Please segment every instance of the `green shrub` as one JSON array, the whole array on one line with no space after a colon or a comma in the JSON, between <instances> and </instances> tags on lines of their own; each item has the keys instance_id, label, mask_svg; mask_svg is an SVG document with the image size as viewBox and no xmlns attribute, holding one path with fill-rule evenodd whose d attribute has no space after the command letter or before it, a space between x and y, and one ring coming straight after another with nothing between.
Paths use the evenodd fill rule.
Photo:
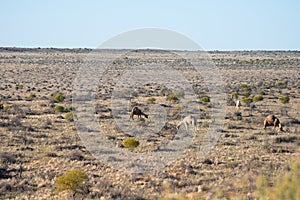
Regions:
<instances>
[{"instance_id":1,"label":"green shrub","mask_svg":"<svg viewBox=\"0 0 300 200\"><path fill-rule=\"evenodd\" d=\"M59 102L63 102L65 98L61 93L58 93L54 94L52 98L53 98L54 102L58 103Z\"/></svg>"},{"instance_id":2,"label":"green shrub","mask_svg":"<svg viewBox=\"0 0 300 200\"><path fill-rule=\"evenodd\" d=\"M290 200L295 200L300 199L300 164L299 160L294 163L293 163L291 171L287 172L282 178L282 176L278 176L276 180L274 182L273 187L268 184L268 182L267 178L263 176L259 176L256 181L256 194L259 199L264 199L275 200L279 199Z\"/></svg>"},{"instance_id":3,"label":"green shrub","mask_svg":"<svg viewBox=\"0 0 300 200\"><path fill-rule=\"evenodd\" d=\"M239 86L243 89L248 89L250 87L246 84L242 84Z\"/></svg>"},{"instance_id":4,"label":"green shrub","mask_svg":"<svg viewBox=\"0 0 300 200\"><path fill-rule=\"evenodd\" d=\"M242 99L243 102L247 104L251 103L252 101L253 103L253 99L251 98L246 97Z\"/></svg>"},{"instance_id":5,"label":"green shrub","mask_svg":"<svg viewBox=\"0 0 300 200\"><path fill-rule=\"evenodd\" d=\"M285 86L285 83L281 82L277 82L276 85L279 86Z\"/></svg>"},{"instance_id":6,"label":"green shrub","mask_svg":"<svg viewBox=\"0 0 300 200\"><path fill-rule=\"evenodd\" d=\"M265 95L266 93L262 90L260 90L259 93L259 95Z\"/></svg>"},{"instance_id":7,"label":"green shrub","mask_svg":"<svg viewBox=\"0 0 300 200\"><path fill-rule=\"evenodd\" d=\"M234 91L236 92L232 92L231 96L232 94L232 98L237 99L238 99L238 92Z\"/></svg>"},{"instance_id":8,"label":"green shrub","mask_svg":"<svg viewBox=\"0 0 300 200\"><path fill-rule=\"evenodd\" d=\"M65 109L63 106L57 105L55 106L55 110L60 111L58 112L63 112Z\"/></svg>"},{"instance_id":9,"label":"green shrub","mask_svg":"<svg viewBox=\"0 0 300 200\"><path fill-rule=\"evenodd\" d=\"M64 117L64 119L70 122L74 121L74 114L71 112L67 113L66 113Z\"/></svg>"},{"instance_id":10,"label":"green shrub","mask_svg":"<svg viewBox=\"0 0 300 200\"><path fill-rule=\"evenodd\" d=\"M290 99L288 96L284 96L280 98L279 97L280 102L284 104L289 103Z\"/></svg>"},{"instance_id":11,"label":"green shrub","mask_svg":"<svg viewBox=\"0 0 300 200\"><path fill-rule=\"evenodd\" d=\"M82 194L86 193L88 190L88 186L86 182L88 178L86 174L83 172L77 169L73 169L69 171L64 175L58 177L55 182L56 189L59 193L60 191L71 190L69 191L73 192L73 196L74 198L77 193Z\"/></svg>"},{"instance_id":12,"label":"green shrub","mask_svg":"<svg viewBox=\"0 0 300 200\"><path fill-rule=\"evenodd\" d=\"M200 101L204 102L208 103L206 102L210 102L210 97L204 96L206 97L202 97L201 96Z\"/></svg>"},{"instance_id":13,"label":"green shrub","mask_svg":"<svg viewBox=\"0 0 300 200\"><path fill-rule=\"evenodd\" d=\"M259 95L255 95L253 98L254 101L262 101L263 100L263 96Z\"/></svg>"},{"instance_id":14,"label":"green shrub","mask_svg":"<svg viewBox=\"0 0 300 200\"><path fill-rule=\"evenodd\" d=\"M36 97L36 94L32 93L27 97L31 99L32 99Z\"/></svg>"},{"instance_id":15,"label":"green shrub","mask_svg":"<svg viewBox=\"0 0 300 200\"><path fill-rule=\"evenodd\" d=\"M24 87L24 85L22 84L17 84L15 88L16 90L21 89L25 88Z\"/></svg>"},{"instance_id":16,"label":"green shrub","mask_svg":"<svg viewBox=\"0 0 300 200\"><path fill-rule=\"evenodd\" d=\"M248 90L247 92L243 92L242 95L242 96L247 97L251 96L250 95L250 92Z\"/></svg>"},{"instance_id":17,"label":"green shrub","mask_svg":"<svg viewBox=\"0 0 300 200\"><path fill-rule=\"evenodd\" d=\"M4 104L2 103L0 103L0 110L3 109L4 109Z\"/></svg>"},{"instance_id":18,"label":"green shrub","mask_svg":"<svg viewBox=\"0 0 300 200\"><path fill-rule=\"evenodd\" d=\"M13 108L13 106L11 105L6 105L8 106L4 106L4 110L9 110Z\"/></svg>"},{"instance_id":19,"label":"green shrub","mask_svg":"<svg viewBox=\"0 0 300 200\"><path fill-rule=\"evenodd\" d=\"M157 100L153 97L149 97L151 98L148 98L148 102L152 103Z\"/></svg>"},{"instance_id":20,"label":"green shrub","mask_svg":"<svg viewBox=\"0 0 300 200\"><path fill-rule=\"evenodd\" d=\"M171 101L175 101L179 100L179 99L175 93L171 93L168 97L168 100Z\"/></svg>"},{"instance_id":21,"label":"green shrub","mask_svg":"<svg viewBox=\"0 0 300 200\"><path fill-rule=\"evenodd\" d=\"M136 148L140 144L138 140L136 140L133 138L126 138L125 140L124 138L123 145L125 148Z\"/></svg>"}]
</instances>

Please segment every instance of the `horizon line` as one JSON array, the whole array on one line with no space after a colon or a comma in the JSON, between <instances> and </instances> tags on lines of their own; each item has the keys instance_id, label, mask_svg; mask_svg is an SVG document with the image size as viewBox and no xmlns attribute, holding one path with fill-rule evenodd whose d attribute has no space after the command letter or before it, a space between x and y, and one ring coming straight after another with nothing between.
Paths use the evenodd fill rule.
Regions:
<instances>
[{"instance_id":1,"label":"horizon line","mask_svg":"<svg viewBox=\"0 0 300 200\"><path fill-rule=\"evenodd\" d=\"M22 46L0 46L0 49L5 49L5 48L13 50L14 49L31 49L35 50L42 49L48 49L67 50L134 50L138 49L145 50L161 50L180 51L199 51L218 52L227 52L246 51L250 52L253 51L261 51L280 52L299 52L300 50L300 49L204 49L194 50L174 49L170 49L150 48L105 48L85 47L55 47L51 46L47 47L47 46L42 47Z\"/></svg>"}]
</instances>

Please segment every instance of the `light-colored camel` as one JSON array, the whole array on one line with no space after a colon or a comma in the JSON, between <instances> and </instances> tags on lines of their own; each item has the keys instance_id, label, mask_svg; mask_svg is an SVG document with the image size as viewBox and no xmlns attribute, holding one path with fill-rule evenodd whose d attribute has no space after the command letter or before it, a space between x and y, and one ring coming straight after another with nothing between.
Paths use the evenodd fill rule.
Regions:
<instances>
[{"instance_id":1,"label":"light-colored camel","mask_svg":"<svg viewBox=\"0 0 300 200\"><path fill-rule=\"evenodd\" d=\"M240 100L237 100L236 103L236 107L238 111L242 105Z\"/></svg>"},{"instance_id":2,"label":"light-colored camel","mask_svg":"<svg viewBox=\"0 0 300 200\"><path fill-rule=\"evenodd\" d=\"M279 129L280 127L280 131L283 131L283 128L278 118L273 115L269 115L265 118L264 123L264 128L266 131L266 127L269 126L273 126L274 131L278 125Z\"/></svg>"},{"instance_id":3,"label":"light-colored camel","mask_svg":"<svg viewBox=\"0 0 300 200\"><path fill-rule=\"evenodd\" d=\"M187 131L188 129L191 125L194 131L198 130L197 129L197 121L195 117L191 115L188 115L190 116L186 116L177 126L177 130L178 128L179 130L180 126L184 125L186 129Z\"/></svg>"},{"instance_id":4,"label":"light-colored camel","mask_svg":"<svg viewBox=\"0 0 300 200\"><path fill-rule=\"evenodd\" d=\"M142 112L139 108L135 106L132 110L130 114L130 119L134 120L132 119L134 119L134 115L137 115L139 119L140 117L141 119L141 115L146 116L144 117L148 118L148 115Z\"/></svg>"}]
</instances>

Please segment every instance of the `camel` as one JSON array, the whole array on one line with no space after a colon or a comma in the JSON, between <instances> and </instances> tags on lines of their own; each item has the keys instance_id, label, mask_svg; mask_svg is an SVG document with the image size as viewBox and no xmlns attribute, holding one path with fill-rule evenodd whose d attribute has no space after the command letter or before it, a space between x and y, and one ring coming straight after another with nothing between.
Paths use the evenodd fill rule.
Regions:
<instances>
[{"instance_id":1,"label":"camel","mask_svg":"<svg viewBox=\"0 0 300 200\"><path fill-rule=\"evenodd\" d=\"M139 119L140 117L141 119L141 115L145 116L145 118L148 118L148 115L142 112L139 108L135 106L132 110L130 114L130 119L134 120L132 119L134 119L134 115L137 115Z\"/></svg>"},{"instance_id":2,"label":"camel","mask_svg":"<svg viewBox=\"0 0 300 200\"><path fill-rule=\"evenodd\" d=\"M188 116L187 116L177 125L177 129L179 129L181 125L184 125L186 129L187 131L188 129L189 128L187 127L192 126L195 132L197 129L197 121L195 117L190 115Z\"/></svg>"},{"instance_id":3,"label":"camel","mask_svg":"<svg viewBox=\"0 0 300 200\"><path fill-rule=\"evenodd\" d=\"M275 127L273 129L275 130L277 126L280 128L280 131L284 131L283 130L282 126L278 118L273 115L269 115L265 118L264 123L264 129L265 131L267 126L271 126Z\"/></svg>"},{"instance_id":4,"label":"camel","mask_svg":"<svg viewBox=\"0 0 300 200\"><path fill-rule=\"evenodd\" d=\"M238 111L242 105L240 100L237 100L236 103L236 107Z\"/></svg>"}]
</instances>

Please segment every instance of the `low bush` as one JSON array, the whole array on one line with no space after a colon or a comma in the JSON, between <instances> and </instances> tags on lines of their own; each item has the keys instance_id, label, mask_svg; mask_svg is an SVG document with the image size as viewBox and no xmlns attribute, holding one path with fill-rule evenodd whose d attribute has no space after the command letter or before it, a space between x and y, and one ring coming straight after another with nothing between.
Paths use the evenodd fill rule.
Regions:
<instances>
[{"instance_id":1,"label":"low bush","mask_svg":"<svg viewBox=\"0 0 300 200\"><path fill-rule=\"evenodd\" d=\"M31 99L32 99L36 97L36 94L32 93L27 97Z\"/></svg>"},{"instance_id":2,"label":"low bush","mask_svg":"<svg viewBox=\"0 0 300 200\"><path fill-rule=\"evenodd\" d=\"M148 102L153 103L157 100L153 97L149 97L151 98L148 98Z\"/></svg>"},{"instance_id":3,"label":"low bush","mask_svg":"<svg viewBox=\"0 0 300 200\"><path fill-rule=\"evenodd\" d=\"M170 101L175 101L179 100L179 99L175 93L170 93L172 94L168 95L167 99Z\"/></svg>"},{"instance_id":4,"label":"low bush","mask_svg":"<svg viewBox=\"0 0 300 200\"><path fill-rule=\"evenodd\" d=\"M68 112L70 113L66 113L64 117L64 119L70 122L74 121L74 116L73 112Z\"/></svg>"},{"instance_id":5,"label":"low bush","mask_svg":"<svg viewBox=\"0 0 300 200\"><path fill-rule=\"evenodd\" d=\"M244 92L240 94L245 97L248 97L252 94L248 91Z\"/></svg>"},{"instance_id":6,"label":"low bush","mask_svg":"<svg viewBox=\"0 0 300 200\"><path fill-rule=\"evenodd\" d=\"M58 192L68 190L72 192L73 193L73 197L75 197L76 194L84 194L88 192L88 186L86 182L88 178L86 174L82 171L77 169L73 169L69 171L64 175L58 177L55 182L56 189Z\"/></svg>"},{"instance_id":7,"label":"low bush","mask_svg":"<svg viewBox=\"0 0 300 200\"><path fill-rule=\"evenodd\" d=\"M238 99L238 92L234 91L236 92L232 92L231 96L233 97L231 98Z\"/></svg>"},{"instance_id":8,"label":"low bush","mask_svg":"<svg viewBox=\"0 0 300 200\"><path fill-rule=\"evenodd\" d=\"M289 103L290 99L288 96L284 96L279 98L280 102L284 104Z\"/></svg>"},{"instance_id":9,"label":"low bush","mask_svg":"<svg viewBox=\"0 0 300 200\"><path fill-rule=\"evenodd\" d=\"M210 97L204 96L206 97L202 97L201 96L200 101L208 103L209 101L210 103Z\"/></svg>"},{"instance_id":10,"label":"low bush","mask_svg":"<svg viewBox=\"0 0 300 200\"><path fill-rule=\"evenodd\" d=\"M57 105L55 106L55 110L60 111L58 112L63 112L65 109L63 106Z\"/></svg>"},{"instance_id":11,"label":"low bush","mask_svg":"<svg viewBox=\"0 0 300 200\"><path fill-rule=\"evenodd\" d=\"M253 99L248 97L246 97L242 99L242 103L243 102L247 104L251 104L249 103L253 102Z\"/></svg>"},{"instance_id":12,"label":"low bush","mask_svg":"<svg viewBox=\"0 0 300 200\"><path fill-rule=\"evenodd\" d=\"M259 95L255 95L253 98L254 101L262 101L263 100L263 96Z\"/></svg>"},{"instance_id":13,"label":"low bush","mask_svg":"<svg viewBox=\"0 0 300 200\"><path fill-rule=\"evenodd\" d=\"M52 98L53 98L53 101L57 103L62 102L63 102L65 98L61 93L58 93L54 94Z\"/></svg>"},{"instance_id":14,"label":"low bush","mask_svg":"<svg viewBox=\"0 0 300 200\"><path fill-rule=\"evenodd\" d=\"M139 146L140 142L139 141L134 139L135 138L126 138L125 140L124 138L123 145L125 148L137 148L135 147Z\"/></svg>"}]
</instances>

